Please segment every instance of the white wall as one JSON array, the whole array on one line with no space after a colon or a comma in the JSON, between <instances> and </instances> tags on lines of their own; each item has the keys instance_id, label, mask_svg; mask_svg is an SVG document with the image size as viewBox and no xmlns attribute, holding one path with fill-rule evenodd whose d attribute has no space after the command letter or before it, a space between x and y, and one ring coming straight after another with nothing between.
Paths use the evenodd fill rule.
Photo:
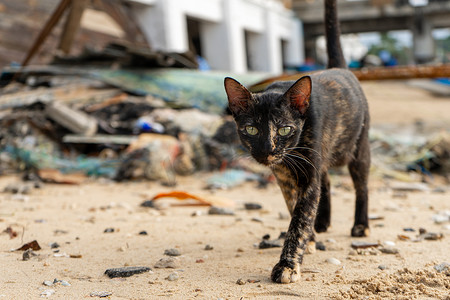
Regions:
<instances>
[{"instance_id":1,"label":"white wall","mask_svg":"<svg viewBox=\"0 0 450 300\"><path fill-rule=\"evenodd\" d=\"M248 41L251 60L250 64L255 71L263 71L275 73L282 72L281 38L287 42L286 60L289 64L296 65L302 63L304 59L301 22L293 17L293 13L285 9L279 2L271 0L129 0L133 5L133 10L144 33L155 50L183 52L189 51L189 47L186 17L193 17L200 21L200 30L202 45L202 52L212 69L242 73L247 71L247 63L244 30L250 32Z\"/></svg>"}]
</instances>

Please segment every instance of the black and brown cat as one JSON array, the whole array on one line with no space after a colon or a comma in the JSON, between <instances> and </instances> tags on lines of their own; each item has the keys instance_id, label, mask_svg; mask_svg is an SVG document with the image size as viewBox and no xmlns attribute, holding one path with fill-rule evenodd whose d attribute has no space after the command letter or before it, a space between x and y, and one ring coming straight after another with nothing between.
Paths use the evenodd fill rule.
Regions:
<instances>
[{"instance_id":1,"label":"black and brown cat","mask_svg":"<svg viewBox=\"0 0 450 300\"><path fill-rule=\"evenodd\" d=\"M329 70L313 73L296 81L275 82L261 93L252 93L234 79L225 77L225 89L228 97L229 107L236 122L241 142L249 151L255 160L271 168L280 187L291 216L291 219L279 262L273 268L271 277L274 282L285 283L296 282L300 277L300 268L307 243L314 240L313 227L317 233L326 231L330 224L330 184L328 173L330 167L348 165L356 192L356 202L354 224L351 232L352 236L360 237L368 235L368 179L370 163L370 152L368 136L369 124L368 104L357 79L350 71L346 70L339 39L340 35L336 9L336 0L325 0L325 19L329 60Z\"/></svg>"}]
</instances>

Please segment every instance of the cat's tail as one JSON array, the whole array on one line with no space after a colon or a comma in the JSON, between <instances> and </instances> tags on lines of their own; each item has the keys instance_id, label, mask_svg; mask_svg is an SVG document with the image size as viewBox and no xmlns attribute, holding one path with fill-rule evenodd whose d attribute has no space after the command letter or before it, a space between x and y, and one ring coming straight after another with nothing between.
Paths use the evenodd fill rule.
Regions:
<instances>
[{"instance_id":1,"label":"cat's tail","mask_svg":"<svg viewBox=\"0 0 450 300\"><path fill-rule=\"evenodd\" d=\"M337 14L337 0L325 0L325 31L327 46L328 64L327 68L347 68L342 49L340 41L340 25Z\"/></svg>"}]
</instances>

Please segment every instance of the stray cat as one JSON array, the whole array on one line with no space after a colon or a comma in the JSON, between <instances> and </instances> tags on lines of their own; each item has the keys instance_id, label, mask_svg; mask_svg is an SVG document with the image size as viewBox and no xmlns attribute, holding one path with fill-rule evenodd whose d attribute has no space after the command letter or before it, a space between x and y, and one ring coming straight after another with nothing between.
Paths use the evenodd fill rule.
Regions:
<instances>
[{"instance_id":1,"label":"stray cat","mask_svg":"<svg viewBox=\"0 0 450 300\"><path fill-rule=\"evenodd\" d=\"M370 163L370 152L368 136L369 124L368 104L357 79L350 71L344 69L345 63L339 41L339 29L336 10L336 0L325 0L327 44L329 59L328 68L339 67L306 75L296 81L276 82L260 93L251 93L237 81L229 77L225 78L225 89L228 97L229 107L237 125L238 133L242 143L249 151L255 160L270 167L277 180L292 218L291 219L279 262L273 268L271 278L274 282L283 283L296 282L300 277L300 268L305 250L309 242L314 242L313 227L317 233L326 231L330 224L330 183L328 175L328 167L347 165L353 181L356 192L355 217L351 235L357 237L367 236L369 232L368 221L368 178Z\"/></svg>"}]
</instances>

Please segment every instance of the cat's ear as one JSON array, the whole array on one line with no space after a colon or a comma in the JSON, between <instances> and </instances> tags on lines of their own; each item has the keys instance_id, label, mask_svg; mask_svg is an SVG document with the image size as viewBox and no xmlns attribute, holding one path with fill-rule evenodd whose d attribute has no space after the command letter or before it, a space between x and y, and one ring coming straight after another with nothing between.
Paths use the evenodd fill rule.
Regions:
<instances>
[{"instance_id":1,"label":"cat's ear","mask_svg":"<svg viewBox=\"0 0 450 300\"><path fill-rule=\"evenodd\" d=\"M238 113L247 109L250 103L252 97L250 92L246 88L233 78L225 77L224 84L225 88L228 98L229 107L233 114L238 114Z\"/></svg>"},{"instance_id":2,"label":"cat's ear","mask_svg":"<svg viewBox=\"0 0 450 300\"><path fill-rule=\"evenodd\" d=\"M304 114L308 108L311 94L312 86L311 78L308 76L304 76L295 82L288 90L284 95L284 98L290 103L291 107L295 108L302 114Z\"/></svg>"}]
</instances>

